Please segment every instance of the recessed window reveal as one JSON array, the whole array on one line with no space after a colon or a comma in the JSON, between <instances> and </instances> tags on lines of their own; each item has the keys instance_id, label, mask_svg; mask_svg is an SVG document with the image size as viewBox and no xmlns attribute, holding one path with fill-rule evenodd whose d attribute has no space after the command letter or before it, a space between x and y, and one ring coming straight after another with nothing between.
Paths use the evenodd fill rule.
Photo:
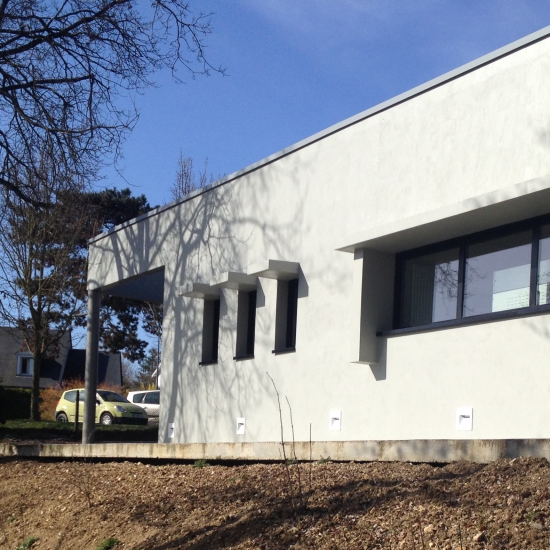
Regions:
<instances>
[{"instance_id":1,"label":"recessed window reveal","mask_svg":"<svg viewBox=\"0 0 550 550\"><path fill-rule=\"evenodd\" d=\"M469 236L444 243L399 255L397 260L398 280L398 317L395 328L405 328L529 307L550 304L550 223L543 224L533 221L524 223L514 232L513 226Z\"/></svg>"}]
</instances>

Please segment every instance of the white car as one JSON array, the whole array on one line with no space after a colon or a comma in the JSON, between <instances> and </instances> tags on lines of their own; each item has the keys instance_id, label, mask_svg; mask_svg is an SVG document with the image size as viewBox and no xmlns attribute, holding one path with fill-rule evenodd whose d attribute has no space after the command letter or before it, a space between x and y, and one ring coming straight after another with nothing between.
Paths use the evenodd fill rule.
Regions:
<instances>
[{"instance_id":1,"label":"white car","mask_svg":"<svg viewBox=\"0 0 550 550\"><path fill-rule=\"evenodd\" d=\"M127 396L128 401L142 407L147 413L149 419L158 421L160 404L160 390L147 390L145 391L141 391L129 392Z\"/></svg>"}]
</instances>

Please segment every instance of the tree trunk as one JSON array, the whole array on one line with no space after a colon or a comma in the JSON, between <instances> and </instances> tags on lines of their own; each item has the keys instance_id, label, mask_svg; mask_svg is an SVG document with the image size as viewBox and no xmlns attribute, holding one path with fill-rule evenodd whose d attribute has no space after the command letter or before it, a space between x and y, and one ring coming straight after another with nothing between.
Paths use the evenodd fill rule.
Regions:
<instances>
[{"instance_id":1,"label":"tree trunk","mask_svg":"<svg viewBox=\"0 0 550 550\"><path fill-rule=\"evenodd\" d=\"M33 355L34 363L32 381L31 404L31 410L30 419L36 421L40 421L40 371L42 356L43 355L35 350L35 352Z\"/></svg>"}]
</instances>

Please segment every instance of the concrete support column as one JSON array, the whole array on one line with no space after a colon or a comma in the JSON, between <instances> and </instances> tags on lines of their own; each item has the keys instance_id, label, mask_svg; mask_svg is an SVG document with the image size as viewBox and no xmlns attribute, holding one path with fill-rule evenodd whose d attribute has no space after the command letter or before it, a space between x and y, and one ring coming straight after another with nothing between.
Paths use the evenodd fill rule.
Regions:
<instances>
[{"instance_id":1,"label":"concrete support column","mask_svg":"<svg viewBox=\"0 0 550 550\"><path fill-rule=\"evenodd\" d=\"M377 364L381 357L381 341L376 335L377 331L386 330L392 327L395 267L395 255L371 250L357 250L354 254L353 287L353 300L352 309L353 329L351 333L351 363Z\"/></svg>"},{"instance_id":2,"label":"concrete support column","mask_svg":"<svg viewBox=\"0 0 550 550\"><path fill-rule=\"evenodd\" d=\"M98 363L99 330L101 294L99 289L88 291L88 308L87 331L86 359L85 368L85 394L84 415L82 439L82 444L93 443L95 439L95 417Z\"/></svg>"},{"instance_id":3,"label":"concrete support column","mask_svg":"<svg viewBox=\"0 0 550 550\"><path fill-rule=\"evenodd\" d=\"M349 316L350 320L348 332L350 339L350 362L355 363L362 363L361 344L362 316L363 275L363 249L354 251L352 270L353 277L352 280L352 298L349 307Z\"/></svg>"}]
</instances>

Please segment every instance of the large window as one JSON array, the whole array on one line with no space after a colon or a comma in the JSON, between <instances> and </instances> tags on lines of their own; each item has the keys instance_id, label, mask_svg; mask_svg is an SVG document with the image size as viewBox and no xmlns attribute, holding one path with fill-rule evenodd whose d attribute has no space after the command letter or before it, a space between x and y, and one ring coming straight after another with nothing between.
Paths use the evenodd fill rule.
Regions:
<instances>
[{"instance_id":1,"label":"large window","mask_svg":"<svg viewBox=\"0 0 550 550\"><path fill-rule=\"evenodd\" d=\"M533 220L512 225L400 254L397 259L397 302L395 328L418 327L467 318L497 318L507 311L523 310L528 313L546 309L541 306L550 305L550 224L547 218Z\"/></svg>"},{"instance_id":2,"label":"large window","mask_svg":"<svg viewBox=\"0 0 550 550\"><path fill-rule=\"evenodd\" d=\"M427 324L444 320L456 318L458 278L458 248L451 249L424 255L405 261L403 267L403 296L401 316L402 325L407 327Z\"/></svg>"},{"instance_id":3,"label":"large window","mask_svg":"<svg viewBox=\"0 0 550 550\"><path fill-rule=\"evenodd\" d=\"M546 225L541 228L540 234L539 247L537 294L537 305L543 305L550 304L550 225Z\"/></svg>"},{"instance_id":4,"label":"large window","mask_svg":"<svg viewBox=\"0 0 550 550\"><path fill-rule=\"evenodd\" d=\"M463 315L464 317L525 307L529 307L530 291L531 249L532 236L529 230L499 238L489 240L467 246L465 265Z\"/></svg>"}]
</instances>

